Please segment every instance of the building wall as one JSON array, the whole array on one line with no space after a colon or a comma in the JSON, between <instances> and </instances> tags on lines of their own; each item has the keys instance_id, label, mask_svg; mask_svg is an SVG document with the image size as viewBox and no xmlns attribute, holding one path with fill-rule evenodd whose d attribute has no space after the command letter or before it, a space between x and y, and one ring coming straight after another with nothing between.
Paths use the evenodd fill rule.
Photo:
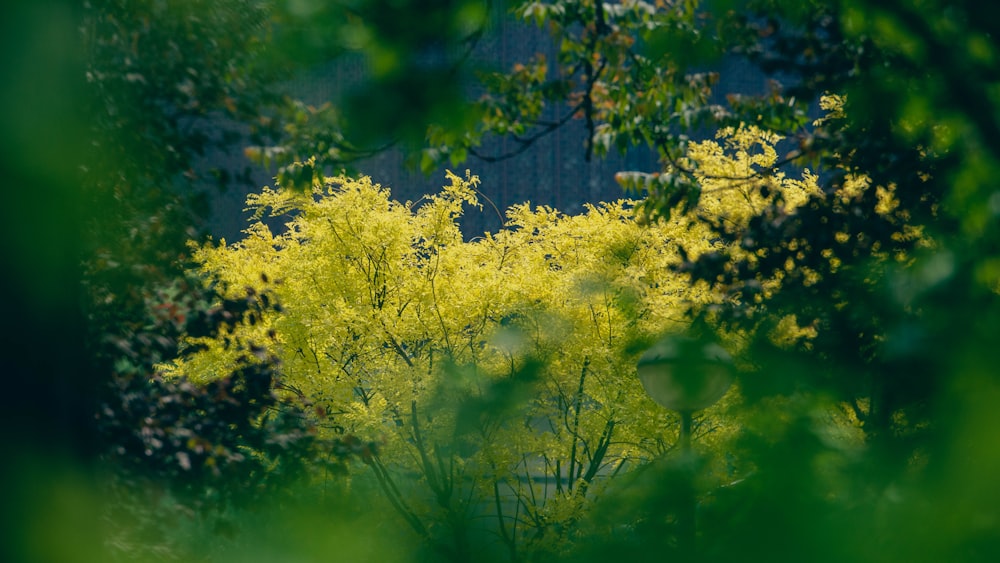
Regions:
<instances>
[{"instance_id":1,"label":"building wall","mask_svg":"<svg viewBox=\"0 0 1000 563\"><path fill-rule=\"evenodd\" d=\"M655 171L660 167L654 154L646 148L637 148L624 155L614 154L586 162L584 145L586 134L583 120L572 120L561 128L536 142L531 148L517 156L497 162L488 162L472 157L455 172L461 175L466 168L481 179L480 191L496 205L496 209L483 199L483 210L469 209L462 221L463 234L469 239L502 226L501 214L511 205L525 202L553 207L567 214L579 213L585 204L629 197L614 180L614 173L623 170ZM549 60L555 60L556 47L548 32L515 20L502 12L504 2L496 2L492 24L480 41L471 59L504 70L538 52L546 54ZM356 164L360 173L391 189L394 199L414 202L424 194L438 191L445 182L445 166L428 176L404 166L403 157L398 151L389 151ZM361 60L341 59L300 77L290 87L306 101L315 104L338 99L339 94L363 76L366 68ZM216 198L213 204L212 234L233 241L246 225L247 214L242 211L246 190L234 189ZM762 92L766 80L751 67L735 61L725 61L721 67L722 81L718 91ZM508 139L492 139L480 150L485 155L507 154L517 144ZM251 191L273 182L267 173L257 174ZM567 108L550 108L550 120Z\"/></svg>"}]
</instances>

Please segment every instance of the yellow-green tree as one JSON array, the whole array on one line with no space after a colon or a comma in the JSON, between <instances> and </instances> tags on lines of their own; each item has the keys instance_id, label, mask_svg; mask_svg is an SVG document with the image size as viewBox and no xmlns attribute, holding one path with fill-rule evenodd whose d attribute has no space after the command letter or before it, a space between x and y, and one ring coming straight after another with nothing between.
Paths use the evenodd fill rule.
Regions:
<instances>
[{"instance_id":1,"label":"yellow-green tree","mask_svg":"<svg viewBox=\"0 0 1000 563\"><path fill-rule=\"evenodd\" d=\"M697 215L744 222L759 199L760 184L706 184L704 202L694 213L644 225L637 222L635 202L621 201L593 206L575 217L526 204L510 208L505 229L465 241L456 222L466 205L478 206L476 177L451 175L442 192L403 205L368 179L328 178L308 192L267 188L247 201L257 213L244 241L199 246L193 254L206 278L239 295L254 287L262 299L276 298L281 306L214 338L190 338L187 346L199 349L164 369L203 382L229 371L252 351L282 358L281 390L312 400L326 430L376 438L381 445L367 460L376 487L413 530L454 559L468 559L472 543L488 531L500 538L512 560L536 550L554 551L571 538L574 525L612 477L642 465L676 445L676 423L644 394L635 376L635 362L644 345L666 331L684 329L684 310L714 300L708 290L671 271L681 260L677 248L707 252L714 247ZM710 174L746 175L750 168L773 165L775 139L754 127L724 130L721 144L711 140L693 146L688 159ZM736 426L708 413L698 421L699 443L708 447L728 439ZM790 207L815 185L811 175L797 181L775 174L769 187L786 192ZM715 475L718 480L740 469L718 465ZM267 225L280 216L287 221L279 231Z\"/></svg>"}]
</instances>

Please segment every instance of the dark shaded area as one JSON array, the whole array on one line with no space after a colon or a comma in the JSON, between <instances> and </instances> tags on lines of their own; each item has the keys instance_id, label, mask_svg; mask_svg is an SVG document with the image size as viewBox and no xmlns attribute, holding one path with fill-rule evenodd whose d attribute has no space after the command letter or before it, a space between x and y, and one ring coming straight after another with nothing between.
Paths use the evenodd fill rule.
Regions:
<instances>
[{"instance_id":1,"label":"dark shaded area","mask_svg":"<svg viewBox=\"0 0 1000 563\"><path fill-rule=\"evenodd\" d=\"M45 525L73 526L74 551L93 553L99 540L95 528L100 506L76 501L72 496L91 483L88 469L98 449L93 419L98 377L84 347L85 321L80 306L80 236L83 219L76 173L83 147L84 116L73 94L82 92L82 64L74 37L79 13L72 2L6 2L0 19L0 167L6 199L0 220L4 273L0 286L6 302L3 381L4 391L0 400L0 445L4 462L0 471L0 529L0 559L7 561L56 561L60 545L40 550L38 534ZM61 509L52 522L46 522L56 508Z\"/></svg>"}]
</instances>

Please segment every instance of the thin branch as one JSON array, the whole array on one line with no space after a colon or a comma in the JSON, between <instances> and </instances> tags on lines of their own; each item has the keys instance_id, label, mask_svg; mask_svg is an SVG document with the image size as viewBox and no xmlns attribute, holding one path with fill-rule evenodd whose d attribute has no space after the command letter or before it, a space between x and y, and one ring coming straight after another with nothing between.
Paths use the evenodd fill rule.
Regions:
<instances>
[{"instance_id":1,"label":"thin branch","mask_svg":"<svg viewBox=\"0 0 1000 563\"><path fill-rule=\"evenodd\" d=\"M497 205L483 192L477 188L473 187L474 192L487 201L493 209L500 221L501 225L505 224L505 219L503 214L499 210Z\"/></svg>"},{"instance_id":2,"label":"thin branch","mask_svg":"<svg viewBox=\"0 0 1000 563\"><path fill-rule=\"evenodd\" d=\"M525 152L537 141L543 137L553 132L566 123L583 107L583 101L570 109L569 112L555 122L547 122L539 132L527 137L510 136L520 145L511 151L497 155L486 155L481 153L473 147L468 148L469 153L479 159L489 163L497 162L509 159L517 156ZM535 121L534 125L540 125L544 122Z\"/></svg>"},{"instance_id":3,"label":"thin branch","mask_svg":"<svg viewBox=\"0 0 1000 563\"><path fill-rule=\"evenodd\" d=\"M589 485L597 474L601 466L609 448L616 423L614 419L609 419L606 424L587 470L583 477L583 482ZM586 488L581 488L581 494L585 492Z\"/></svg>"},{"instance_id":4,"label":"thin branch","mask_svg":"<svg viewBox=\"0 0 1000 563\"><path fill-rule=\"evenodd\" d=\"M581 370L577 392L575 400L575 412L572 431L571 429L572 439L568 475L569 479L568 484L568 490L572 492L575 477L574 472L576 462L579 425L586 376L590 360L589 357L585 357L583 366Z\"/></svg>"},{"instance_id":5,"label":"thin branch","mask_svg":"<svg viewBox=\"0 0 1000 563\"><path fill-rule=\"evenodd\" d=\"M410 509L406 505L402 495L396 486L381 460L378 456L373 456L371 466L376 476L378 482L384 493L392 505L396 510L419 536L425 539L429 539L429 535L427 530L423 525L419 517Z\"/></svg>"},{"instance_id":6,"label":"thin branch","mask_svg":"<svg viewBox=\"0 0 1000 563\"><path fill-rule=\"evenodd\" d=\"M497 480L494 480L493 485L495 507L499 530L502 540L507 546L510 553L510 557L512 561L517 561L516 544L513 532L508 533L504 519L499 484Z\"/></svg>"},{"instance_id":7,"label":"thin branch","mask_svg":"<svg viewBox=\"0 0 1000 563\"><path fill-rule=\"evenodd\" d=\"M411 413L412 435L429 485L441 505L446 506L443 502L445 498L445 489L440 482L434 465L431 461L422 437L419 424L417 410L416 402L414 399L411 403Z\"/></svg>"},{"instance_id":8,"label":"thin branch","mask_svg":"<svg viewBox=\"0 0 1000 563\"><path fill-rule=\"evenodd\" d=\"M390 344L398 355L404 360L408 367L414 367L413 361L391 333L385 325L384 318L382 321L382 325Z\"/></svg>"}]
</instances>

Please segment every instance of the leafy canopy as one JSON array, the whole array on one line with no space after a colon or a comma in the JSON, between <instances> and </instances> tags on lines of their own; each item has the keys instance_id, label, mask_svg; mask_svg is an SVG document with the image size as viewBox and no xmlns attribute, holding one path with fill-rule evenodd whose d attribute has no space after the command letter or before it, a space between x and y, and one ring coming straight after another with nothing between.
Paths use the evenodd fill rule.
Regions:
<instances>
[{"instance_id":1,"label":"leafy canopy","mask_svg":"<svg viewBox=\"0 0 1000 563\"><path fill-rule=\"evenodd\" d=\"M365 178L330 177L307 193L278 186L247 198L256 216L242 241L196 246L193 256L206 278L237 295L270 279L268 286L282 306L215 336L187 339L192 352L164 369L204 383L230 371L247 350L257 349L282 359L279 389L306 397L320 407L326 431L378 438L382 446L370 462L376 484L410 528L452 554L460 553L470 531L457 524L482 511L511 552L557 548L611 476L638 467L675 445L676 431L669 415L651 402L634 376L637 355L663 331L683 329L687 308L714 301L705 284L693 284L671 270L681 264L678 246L707 253L715 247L695 214L676 214L671 220L639 225L634 202L625 200L593 206L575 217L527 204L511 207L504 230L465 241L456 223L465 206L477 206L478 177L449 174L442 192L405 204L391 200L389 191ZM720 132L721 143L709 140L694 147L689 158L707 169L745 174L748 168L774 164L773 137L752 126ZM756 189L734 183L709 187L697 213L732 222L744 222L761 198ZM706 446L725 442L737 426L709 413L697 426ZM791 206L816 187L811 175L794 181L775 174L771 188L786 194ZM717 465L714 479L733 479L734 466ZM416 475L415 494L401 494L399 485Z\"/></svg>"}]
</instances>

